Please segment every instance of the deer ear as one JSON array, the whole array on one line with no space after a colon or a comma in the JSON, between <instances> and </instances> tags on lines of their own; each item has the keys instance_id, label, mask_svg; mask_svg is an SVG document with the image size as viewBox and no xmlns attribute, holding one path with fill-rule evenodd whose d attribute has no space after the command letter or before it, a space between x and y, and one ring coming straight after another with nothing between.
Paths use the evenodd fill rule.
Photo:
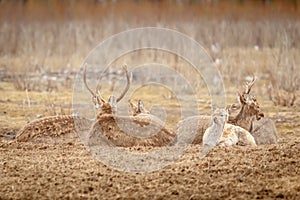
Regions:
<instances>
[{"instance_id":1,"label":"deer ear","mask_svg":"<svg viewBox=\"0 0 300 200\"><path fill-rule=\"evenodd\" d=\"M239 92L238 94L239 96L239 100L241 104L246 104L245 100L243 96L244 95Z\"/></svg>"},{"instance_id":2,"label":"deer ear","mask_svg":"<svg viewBox=\"0 0 300 200\"><path fill-rule=\"evenodd\" d=\"M213 113L216 111L217 107L212 105L212 107L211 108Z\"/></svg>"},{"instance_id":3,"label":"deer ear","mask_svg":"<svg viewBox=\"0 0 300 200\"><path fill-rule=\"evenodd\" d=\"M232 107L232 105L227 105L225 109L227 113L229 113Z\"/></svg>"},{"instance_id":4,"label":"deer ear","mask_svg":"<svg viewBox=\"0 0 300 200\"><path fill-rule=\"evenodd\" d=\"M138 100L138 108L140 109L144 109L144 105L142 100Z\"/></svg>"},{"instance_id":5,"label":"deer ear","mask_svg":"<svg viewBox=\"0 0 300 200\"><path fill-rule=\"evenodd\" d=\"M217 117L214 117L213 120L216 125L218 122L218 121Z\"/></svg>"},{"instance_id":6,"label":"deer ear","mask_svg":"<svg viewBox=\"0 0 300 200\"><path fill-rule=\"evenodd\" d=\"M132 100L130 98L129 101L129 105L132 112L134 113L138 110L138 106L130 101Z\"/></svg>"},{"instance_id":7,"label":"deer ear","mask_svg":"<svg viewBox=\"0 0 300 200\"><path fill-rule=\"evenodd\" d=\"M116 97L112 96L110 96L108 102L111 107L116 107L117 104Z\"/></svg>"}]
</instances>

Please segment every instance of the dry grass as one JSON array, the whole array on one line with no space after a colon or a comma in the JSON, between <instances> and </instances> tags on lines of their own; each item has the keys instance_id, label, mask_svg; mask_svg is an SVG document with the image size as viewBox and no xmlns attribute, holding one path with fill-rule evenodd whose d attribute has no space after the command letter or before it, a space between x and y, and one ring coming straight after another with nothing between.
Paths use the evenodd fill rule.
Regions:
<instances>
[{"instance_id":1,"label":"dry grass","mask_svg":"<svg viewBox=\"0 0 300 200\"><path fill-rule=\"evenodd\" d=\"M61 114L71 114L71 102L72 95L71 91L67 91L58 93L54 93L28 92L26 95L26 91L16 91L11 83L0 82L1 94L0 104L1 112L1 121L0 119L2 129L9 130L14 130L19 129L26 123L34 119L44 116L54 115Z\"/></svg>"},{"instance_id":2,"label":"dry grass","mask_svg":"<svg viewBox=\"0 0 300 200\"><path fill-rule=\"evenodd\" d=\"M22 3L4 1L1 5L0 26L0 66L2 80L12 82L16 90L41 91L71 90L73 78L88 53L100 42L114 34L132 28L148 26L171 28L184 33L204 45L213 59L217 64L225 81L237 85L244 81L245 77L254 74L260 78L262 90L269 91L273 88L272 93L268 94L275 104L292 105L281 96L288 96L287 100L299 90L300 64L299 57L300 37L299 7L291 1L286 2L274 1L266 5L259 1L235 2L200 3L196 2L180 4L174 4L166 1L157 3L145 2L134 3L130 2L100 3L89 1L40 2L32 0ZM116 60L111 66L118 66L126 62L130 67L149 62L157 62L171 66L184 73L187 77L199 80L202 77L195 77L193 71L186 70L187 64L183 59L165 52L151 51L133 52ZM63 80L59 81L48 79L51 73L57 73L61 75ZM205 87L203 81L198 83L194 87L198 89ZM42 76L46 78L34 80L32 76Z\"/></svg>"}]
</instances>

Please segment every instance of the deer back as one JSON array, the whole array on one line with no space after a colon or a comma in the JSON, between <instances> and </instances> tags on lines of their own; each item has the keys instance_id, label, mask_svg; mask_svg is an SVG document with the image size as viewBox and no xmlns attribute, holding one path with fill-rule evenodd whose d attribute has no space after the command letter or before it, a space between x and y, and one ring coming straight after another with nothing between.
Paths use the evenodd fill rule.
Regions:
<instances>
[{"instance_id":1,"label":"deer back","mask_svg":"<svg viewBox=\"0 0 300 200\"><path fill-rule=\"evenodd\" d=\"M150 114L143 114L135 116L125 116L103 115L94 123L90 131L89 142L90 145L108 144L109 145L125 147L140 146L165 146L169 144L174 140L175 134L173 131L165 127L163 122L158 118ZM105 138L103 141L103 137Z\"/></svg>"},{"instance_id":2,"label":"deer back","mask_svg":"<svg viewBox=\"0 0 300 200\"><path fill-rule=\"evenodd\" d=\"M275 124L272 119L268 118L263 118L258 121L254 121L253 126L252 132L251 133L253 136L256 142L256 144L274 144L278 143L278 137L276 128Z\"/></svg>"},{"instance_id":3,"label":"deer back","mask_svg":"<svg viewBox=\"0 0 300 200\"><path fill-rule=\"evenodd\" d=\"M79 138L77 134L77 130L84 131L88 131L90 126L91 122L90 120L84 118L67 115L60 115L58 116L51 116L38 119L34 120L26 125L18 132L16 136L15 141L20 142L26 142L49 143L74 143L79 141Z\"/></svg>"}]
</instances>

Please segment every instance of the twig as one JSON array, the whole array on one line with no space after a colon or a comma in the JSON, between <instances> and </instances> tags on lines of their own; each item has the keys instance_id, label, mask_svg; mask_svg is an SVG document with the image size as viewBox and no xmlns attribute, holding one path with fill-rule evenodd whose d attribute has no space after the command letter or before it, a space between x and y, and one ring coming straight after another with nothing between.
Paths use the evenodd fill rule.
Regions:
<instances>
[{"instance_id":1,"label":"twig","mask_svg":"<svg viewBox=\"0 0 300 200\"><path fill-rule=\"evenodd\" d=\"M27 99L28 108L31 108L31 102L28 92L27 88L26 87L25 91Z\"/></svg>"}]
</instances>

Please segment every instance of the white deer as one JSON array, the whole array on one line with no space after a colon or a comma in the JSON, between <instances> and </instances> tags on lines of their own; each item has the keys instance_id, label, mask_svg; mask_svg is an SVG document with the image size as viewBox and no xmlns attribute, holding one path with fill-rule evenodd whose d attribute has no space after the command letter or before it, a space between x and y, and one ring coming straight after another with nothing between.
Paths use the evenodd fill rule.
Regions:
<instances>
[{"instance_id":1,"label":"white deer","mask_svg":"<svg viewBox=\"0 0 300 200\"><path fill-rule=\"evenodd\" d=\"M253 136L246 130L238 126L233 125L227 123L228 119L228 113L227 109L224 109L216 108L213 113L210 127L207 128L203 136L203 140L202 149L200 153L200 158L202 158L206 156L212 148L218 145L223 147L227 146L238 145L236 144L243 145L247 145L256 146L256 144Z\"/></svg>"}]
</instances>

